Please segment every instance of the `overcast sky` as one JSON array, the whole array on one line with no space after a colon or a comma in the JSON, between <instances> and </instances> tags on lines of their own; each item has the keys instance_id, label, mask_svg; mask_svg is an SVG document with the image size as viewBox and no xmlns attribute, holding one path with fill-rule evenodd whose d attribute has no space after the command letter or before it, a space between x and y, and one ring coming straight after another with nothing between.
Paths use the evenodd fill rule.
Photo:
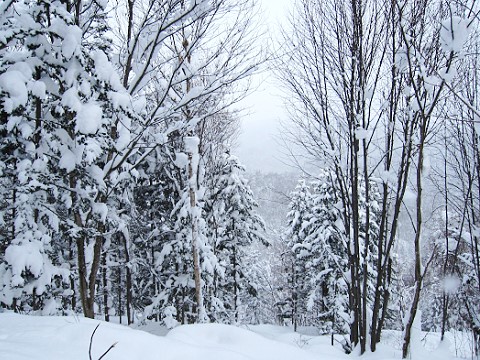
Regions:
<instances>
[{"instance_id":1,"label":"overcast sky","mask_svg":"<svg viewBox=\"0 0 480 360\"><path fill-rule=\"evenodd\" d=\"M286 116L278 88L279 84L273 78L273 74L268 71L254 78L258 88L250 94L240 106L248 108L242 119L242 132L239 139L239 147L234 151L250 172L259 170L267 172L275 171L279 172L289 170L289 167L282 163L282 150L275 139L280 134L279 121ZM268 30L273 37L278 31L279 23L284 21L289 7L293 4L293 0L260 0L264 13L264 19L267 20Z\"/></svg>"}]
</instances>

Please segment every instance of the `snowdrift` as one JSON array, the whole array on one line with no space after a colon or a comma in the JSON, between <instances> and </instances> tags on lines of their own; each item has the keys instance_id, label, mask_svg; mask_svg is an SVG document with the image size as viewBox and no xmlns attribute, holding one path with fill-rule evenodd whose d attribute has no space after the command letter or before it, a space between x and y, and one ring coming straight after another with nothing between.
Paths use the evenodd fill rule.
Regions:
<instances>
[{"instance_id":1,"label":"snowdrift","mask_svg":"<svg viewBox=\"0 0 480 360\"><path fill-rule=\"evenodd\" d=\"M0 360L82 360L89 359L90 338L95 328L99 325L93 339L91 353L94 360L99 359L112 345L117 344L102 360L269 360L334 360L360 358L353 354L349 356L342 352L340 345L332 347L328 336L316 336L311 332L294 333L289 328L270 325L247 326L242 328L217 324L203 324L179 326L164 336L158 336L150 333L162 334L165 330L153 322L147 326L148 332L137 330L121 325L78 317L54 317L28 316L11 313L0 313ZM415 348L411 360L452 360L456 351L452 351L453 338L439 346L437 334L419 334L418 339L427 339L424 344L414 343ZM380 345L376 353L362 355L361 360L380 360L401 359L401 350L395 343L402 334L387 330L384 337L385 343Z\"/></svg>"},{"instance_id":2,"label":"snowdrift","mask_svg":"<svg viewBox=\"0 0 480 360\"><path fill-rule=\"evenodd\" d=\"M225 325L213 324L180 326L169 332L165 337L152 335L146 332L129 328L125 326L79 317L41 317L5 313L0 315L0 360L53 360L57 359L68 360L82 360L89 359L89 349L90 337L96 326L100 323L92 342L92 359L98 359L112 344L118 343L103 359L126 360L247 360L280 360L284 359L305 360L318 359L318 355L305 350L294 344L289 344L266 338L249 330ZM347 358L340 350L325 345L325 359L334 359Z\"/></svg>"}]
</instances>

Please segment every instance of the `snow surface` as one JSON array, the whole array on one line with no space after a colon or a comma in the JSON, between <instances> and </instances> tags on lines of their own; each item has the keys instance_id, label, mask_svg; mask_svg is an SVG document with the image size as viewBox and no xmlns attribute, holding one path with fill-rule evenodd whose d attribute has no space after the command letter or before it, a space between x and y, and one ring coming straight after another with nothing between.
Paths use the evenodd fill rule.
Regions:
<instances>
[{"instance_id":1,"label":"snow surface","mask_svg":"<svg viewBox=\"0 0 480 360\"><path fill-rule=\"evenodd\" d=\"M92 359L98 359L112 344L117 344L103 359L128 360L141 359L184 360L280 360L284 359L303 360L317 359L330 360L358 358L356 355L345 355L338 345L331 347L329 336L316 336L311 330L294 333L290 328L270 325L262 325L239 327L216 324L186 325L177 327L166 334L166 330L156 323L150 323L143 327L147 332L116 324L73 316L66 317L28 316L8 312L0 314L0 359L18 360L35 359L41 360L68 359L72 360L89 359L90 337L96 326L99 325L92 342ZM401 359L401 352L383 344L375 354L367 354L360 359ZM451 352L441 347L441 355L438 350L433 352L423 351L421 359L453 359Z\"/></svg>"}]
</instances>

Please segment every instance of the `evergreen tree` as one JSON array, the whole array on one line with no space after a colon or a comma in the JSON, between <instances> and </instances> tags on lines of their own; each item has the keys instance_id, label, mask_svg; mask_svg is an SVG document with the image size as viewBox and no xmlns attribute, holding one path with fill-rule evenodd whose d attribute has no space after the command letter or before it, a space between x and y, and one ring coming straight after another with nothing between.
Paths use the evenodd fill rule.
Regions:
<instances>
[{"instance_id":1,"label":"evergreen tree","mask_svg":"<svg viewBox=\"0 0 480 360\"><path fill-rule=\"evenodd\" d=\"M60 269L53 252L54 233L58 232L60 219L52 204L61 198L61 193L54 183L58 178L58 158L51 158L51 141L57 129L55 113L61 105L59 90L65 87L64 78L68 64L78 45L80 30L73 25L73 21L60 2L45 3L26 1L10 1L2 4L0 11L2 42L0 59L1 115L2 157L1 161L2 177L2 197L5 201L2 211L3 227L7 230L2 233L2 303L15 309L36 310L42 307L42 297L52 297L46 290L51 287L54 276L63 276L64 280L68 277L68 272ZM63 42L68 35L70 42L68 46ZM56 26L46 26L52 23Z\"/></svg>"},{"instance_id":2,"label":"evergreen tree","mask_svg":"<svg viewBox=\"0 0 480 360\"><path fill-rule=\"evenodd\" d=\"M305 288L306 284L303 271L305 267L305 258L308 252L302 247L307 234L305 230L307 222L310 217L310 213L313 200L309 187L304 179L298 182L294 192L291 194L290 210L287 216L287 228L285 236L288 250L284 255L284 271L289 274L287 282L288 286L287 297L278 304L280 308L280 316L283 318L290 318L294 326L295 331L300 322L300 315L305 313L305 307L301 300L306 298Z\"/></svg>"},{"instance_id":3,"label":"evergreen tree","mask_svg":"<svg viewBox=\"0 0 480 360\"><path fill-rule=\"evenodd\" d=\"M256 286L258 277L249 261L248 253L253 245L258 244L268 245L263 235L264 227L264 222L255 210L257 205L244 174L245 170L236 157L232 156L227 152L222 157L219 163L219 173L215 175L213 180L215 184L212 188L212 192L207 195L210 199L210 222L215 224L213 236L215 253L218 259L219 265L216 275L215 292L216 303L211 310L216 313L220 309L225 311L227 317L226 321L237 323L243 320L248 312L255 307L254 300L257 294Z\"/></svg>"},{"instance_id":4,"label":"evergreen tree","mask_svg":"<svg viewBox=\"0 0 480 360\"><path fill-rule=\"evenodd\" d=\"M321 172L317 178L312 184L312 195L313 201L311 209L311 213L305 228L306 236L302 245L307 250L305 267L304 271L306 280L309 285L307 297L307 310L316 314L316 324L324 332L348 333L348 314L348 285L344 277L348 267L348 262L346 256L347 237L341 216L341 210L338 206L339 202L336 176L333 172L326 170Z\"/></svg>"},{"instance_id":5,"label":"evergreen tree","mask_svg":"<svg viewBox=\"0 0 480 360\"><path fill-rule=\"evenodd\" d=\"M295 325L312 325L318 327L320 331L328 333L332 332L344 334L349 334L351 301L351 283L346 275L349 269L348 254L349 234L345 228L340 198L339 183L334 172L327 170L323 170L308 186L305 180L301 180L292 196L288 218L288 228L286 235L292 253L290 259L291 264L285 270L290 273L291 293L289 310ZM375 201L380 194L373 184L370 190L371 202L367 204L364 198L365 190L360 188L359 213L364 222L365 210L368 205L371 211L369 217L370 224L369 229L371 237L368 248L362 241L362 269L367 269L359 274L361 282L366 287L370 304L373 298L373 279L375 275L376 248L375 237L378 230L378 207ZM365 237L364 230L360 234L360 239Z\"/></svg>"},{"instance_id":6,"label":"evergreen tree","mask_svg":"<svg viewBox=\"0 0 480 360\"><path fill-rule=\"evenodd\" d=\"M49 3L42 2L14 1L3 7L3 26L8 35L2 51L16 54L13 59L2 55L3 99L3 127L22 137L9 140L19 153L16 157L22 165L16 167L24 173L12 174L13 193L20 195L14 205L12 223L17 225L10 246L16 246L37 243L35 251L41 254L52 239L51 231L65 230L65 238L55 236L59 242L53 247L71 255L73 250L66 248L75 244L78 290L85 315L93 317L96 276L100 265L101 250L106 240L107 228L118 226L119 217L114 214L119 207L112 193L127 178L125 170L113 161L113 155L121 153L125 135L129 130L125 128L133 114L130 108L130 101L104 51L108 46L100 47L84 37L79 10L73 8L71 3L56 1ZM7 263L14 272L15 286L21 285L18 276L26 277L30 268L36 278L44 271L37 269L45 263L48 268L48 261L36 259L34 264L12 264L7 255ZM96 22L99 5L91 3L94 13L89 26ZM92 263L88 253L93 246ZM25 177L28 168L34 169ZM7 248L5 254L14 251ZM13 27L14 32L4 27Z\"/></svg>"}]
</instances>

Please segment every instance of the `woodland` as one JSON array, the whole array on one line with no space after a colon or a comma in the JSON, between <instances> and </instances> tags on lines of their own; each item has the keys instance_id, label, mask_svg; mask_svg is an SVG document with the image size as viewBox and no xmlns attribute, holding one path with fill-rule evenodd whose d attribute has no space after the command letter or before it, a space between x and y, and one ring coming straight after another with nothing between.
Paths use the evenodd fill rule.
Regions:
<instances>
[{"instance_id":1,"label":"woodland","mask_svg":"<svg viewBox=\"0 0 480 360\"><path fill-rule=\"evenodd\" d=\"M155 321L171 329L185 323L272 324L314 328L320 334L340 336L344 352L375 352L386 329L402 332L402 358L409 356L413 328L420 323L422 330L444 334L452 330L471 334L474 355L480 355L480 104L477 94L480 84L480 7L474 0L296 0L279 37L272 38L262 24L259 4L252 0L4 0L0 6L0 311L37 315L81 315L130 325ZM281 139L296 171L288 174L248 173L234 153L242 115L241 100L254 91L251 81L264 70L274 73L288 112Z\"/></svg>"}]
</instances>

